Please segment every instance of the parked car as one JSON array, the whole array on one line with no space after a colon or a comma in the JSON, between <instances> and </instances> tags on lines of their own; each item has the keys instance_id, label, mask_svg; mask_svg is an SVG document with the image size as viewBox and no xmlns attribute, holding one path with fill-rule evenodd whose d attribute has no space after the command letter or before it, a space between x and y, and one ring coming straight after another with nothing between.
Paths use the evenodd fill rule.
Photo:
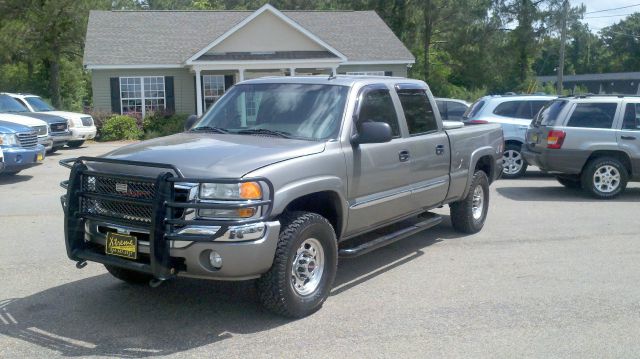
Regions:
<instances>
[{"instance_id":1,"label":"parked car","mask_svg":"<svg viewBox=\"0 0 640 359\"><path fill-rule=\"evenodd\" d=\"M150 282L153 286L177 275L207 279L242 280L256 278L261 302L267 308L284 316L301 317L317 311L329 294L336 273L338 256L355 257L438 224L443 218L429 210L449 203L453 228L466 234L481 231L488 212L489 184L501 174L503 137L498 125L464 127L460 122L445 129L427 85L421 81L399 78L337 77L291 77L254 79L235 85L198 121L192 116L186 125L188 132L126 146L101 157L64 160L71 170L64 202L67 255L81 268L89 261L104 263L112 275L127 282Z\"/></svg>"},{"instance_id":2,"label":"parked car","mask_svg":"<svg viewBox=\"0 0 640 359\"><path fill-rule=\"evenodd\" d=\"M7 94L0 94L0 113L8 113L21 115L26 117L30 117L45 121L48 125L49 134L52 140L52 144L51 148L48 148L48 152L54 152L63 147L71 137L71 133L68 129L68 121L61 117L43 113L37 113L31 112L19 102Z\"/></svg>"},{"instance_id":3,"label":"parked car","mask_svg":"<svg viewBox=\"0 0 640 359\"><path fill-rule=\"evenodd\" d=\"M35 95L27 94L5 93L18 101L31 112L44 113L61 117L67 119L69 128L71 135L66 145L75 148L80 147L86 140L90 140L95 138L97 130L92 117L88 114L63 111L58 111L46 102L40 97Z\"/></svg>"},{"instance_id":4,"label":"parked car","mask_svg":"<svg viewBox=\"0 0 640 359\"><path fill-rule=\"evenodd\" d=\"M41 164L45 156L45 147L37 143L37 133L30 127L10 122L0 120L0 158L2 158L0 166L0 175L14 175L23 170L33 166Z\"/></svg>"},{"instance_id":5,"label":"parked car","mask_svg":"<svg viewBox=\"0 0 640 359\"><path fill-rule=\"evenodd\" d=\"M596 198L605 199L616 197L625 189L628 181L640 181L640 96L617 96L587 95L580 96L560 98L545 106L533 122L527 132L527 143L523 153L526 160L546 172L554 174L562 185L573 188L582 188L588 193Z\"/></svg>"},{"instance_id":6,"label":"parked car","mask_svg":"<svg viewBox=\"0 0 640 359\"><path fill-rule=\"evenodd\" d=\"M436 103L441 117L443 121L463 121L463 116L464 114L470 106L470 104L463 100L448 98L436 98Z\"/></svg>"},{"instance_id":7,"label":"parked car","mask_svg":"<svg viewBox=\"0 0 640 359\"><path fill-rule=\"evenodd\" d=\"M473 124L496 123L501 125L504 132L505 146L503 169L503 178L517 178L523 176L526 171L528 164L521 154L522 147L525 142L525 135L531 121L542 107L558 96L540 95L505 95L503 96L485 96L476 101L465 113L463 120L464 124Z\"/></svg>"},{"instance_id":8,"label":"parked car","mask_svg":"<svg viewBox=\"0 0 640 359\"><path fill-rule=\"evenodd\" d=\"M49 127L47 123L41 120L30 117L23 116L15 114L7 113L0 113L0 121L10 122L21 125L27 126L31 128L36 132L38 144L42 145L47 151L51 150L53 146L53 142L49 134Z\"/></svg>"}]
</instances>

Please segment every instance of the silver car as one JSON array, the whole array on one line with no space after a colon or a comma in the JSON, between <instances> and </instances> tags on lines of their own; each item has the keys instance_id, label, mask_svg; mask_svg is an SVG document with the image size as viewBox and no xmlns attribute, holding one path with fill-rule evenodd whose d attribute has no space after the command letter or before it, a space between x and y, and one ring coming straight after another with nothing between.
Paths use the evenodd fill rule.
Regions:
<instances>
[{"instance_id":1,"label":"silver car","mask_svg":"<svg viewBox=\"0 0 640 359\"><path fill-rule=\"evenodd\" d=\"M525 142L525 134L531 121L542 107L558 96L542 95L506 95L502 96L485 96L476 101L465 114L463 120L464 124L474 124L495 123L500 124L503 130L505 142L505 148L502 178L517 178L523 176L526 171L528 164L521 154L522 147Z\"/></svg>"}]
</instances>

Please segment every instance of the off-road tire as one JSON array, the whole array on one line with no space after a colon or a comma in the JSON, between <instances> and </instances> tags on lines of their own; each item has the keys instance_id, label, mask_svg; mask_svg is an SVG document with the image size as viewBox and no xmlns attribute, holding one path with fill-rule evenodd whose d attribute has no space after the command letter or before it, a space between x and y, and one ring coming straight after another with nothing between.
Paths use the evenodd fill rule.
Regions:
<instances>
[{"instance_id":1,"label":"off-road tire","mask_svg":"<svg viewBox=\"0 0 640 359\"><path fill-rule=\"evenodd\" d=\"M504 156L509 151L517 152L519 155L520 161L522 161L522 167L518 171L513 173L509 173L505 172L503 167L502 178L505 179L513 179L522 177L526 172L528 165L522 155L522 147L523 146L511 143L506 145L504 151Z\"/></svg>"},{"instance_id":2,"label":"off-road tire","mask_svg":"<svg viewBox=\"0 0 640 359\"><path fill-rule=\"evenodd\" d=\"M273 312L286 317L299 318L312 314L320 308L329 295L336 274L338 257L336 236L332 226L328 220L316 213L304 212L292 212L284 215L281 219L281 228L273 264L269 271L263 275L257 282L257 287L260 300L263 306ZM294 290L292 282L292 268L296 252L303 242L310 238L316 238L320 243L324 253L324 271L316 289L308 295L302 296Z\"/></svg>"},{"instance_id":3,"label":"off-road tire","mask_svg":"<svg viewBox=\"0 0 640 359\"><path fill-rule=\"evenodd\" d=\"M623 192L627 185L628 179L628 173L626 168L618 159L611 157L599 157L591 160L584 168L581 177L581 181L583 190L590 195L598 199L611 199ZM619 182L617 188L610 192L604 192L597 188L594 182L594 176L597 171L606 166L613 167L619 174Z\"/></svg>"},{"instance_id":4,"label":"off-road tire","mask_svg":"<svg viewBox=\"0 0 640 359\"><path fill-rule=\"evenodd\" d=\"M148 284L153 277L152 275L148 274L121 268L105 264L104 266L111 275L118 279L130 284L141 285Z\"/></svg>"},{"instance_id":5,"label":"off-road tire","mask_svg":"<svg viewBox=\"0 0 640 359\"><path fill-rule=\"evenodd\" d=\"M556 180L562 185L567 188L572 189L579 189L582 187L581 180L578 178L572 178L556 176Z\"/></svg>"},{"instance_id":6,"label":"off-road tire","mask_svg":"<svg viewBox=\"0 0 640 359\"><path fill-rule=\"evenodd\" d=\"M489 183L488 178L484 171L479 170L474 173L470 187L467 196L461 200L450 204L450 215L453 228L459 232L470 234L479 232L483 227L486 219L489 203ZM482 211L479 218L474 218L474 194L479 186L482 190Z\"/></svg>"},{"instance_id":7,"label":"off-road tire","mask_svg":"<svg viewBox=\"0 0 640 359\"><path fill-rule=\"evenodd\" d=\"M82 146L85 142L84 140L80 140L78 141L69 141L67 144L68 147L73 148L78 148Z\"/></svg>"}]
</instances>

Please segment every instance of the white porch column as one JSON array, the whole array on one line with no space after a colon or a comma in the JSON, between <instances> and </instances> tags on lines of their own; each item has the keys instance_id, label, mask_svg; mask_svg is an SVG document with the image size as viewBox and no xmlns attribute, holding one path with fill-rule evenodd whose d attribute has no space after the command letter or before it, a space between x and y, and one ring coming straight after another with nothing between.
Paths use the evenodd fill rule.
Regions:
<instances>
[{"instance_id":1,"label":"white porch column","mask_svg":"<svg viewBox=\"0 0 640 359\"><path fill-rule=\"evenodd\" d=\"M238 68L239 76L239 82L244 81L245 68L244 70L244 68L240 68L239 70Z\"/></svg>"},{"instance_id":2,"label":"white porch column","mask_svg":"<svg viewBox=\"0 0 640 359\"><path fill-rule=\"evenodd\" d=\"M332 67L332 74L330 75L337 76L337 67Z\"/></svg>"},{"instance_id":3,"label":"white porch column","mask_svg":"<svg viewBox=\"0 0 640 359\"><path fill-rule=\"evenodd\" d=\"M198 117L200 117L203 113L202 89L201 78L201 72L200 68L195 70L196 78L196 112Z\"/></svg>"},{"instance_id":4,"label":"white porch column","mask_svg":"<svg viewBox=\"0 0 640 359\"><path fill-rule=\"evenodd\" d=\"M295 70L297 69L295 67L291 67L290 70L290 76L295 76L296 74Z\"/></svg>"}]
</instances>

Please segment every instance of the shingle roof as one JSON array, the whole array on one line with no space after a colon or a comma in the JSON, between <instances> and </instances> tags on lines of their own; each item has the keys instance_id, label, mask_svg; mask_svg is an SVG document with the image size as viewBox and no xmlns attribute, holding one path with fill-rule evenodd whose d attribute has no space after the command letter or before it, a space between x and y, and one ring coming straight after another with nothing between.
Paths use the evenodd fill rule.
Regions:
<instances>
[{"instance_id":1,"label":"shingle roof","mask_svg":"<svg viewBox=\"0 0 640 359\"><path fill-rule=\"evenodd\" d=\"M234 26L253 13L249 11L91 11L87 31L84 58L84 65L143 65L147 64L168 65L179 65L212 42ZM282 11L285 15L346 56L349 61L401 61L414 62L414 57L377 14L373 11Z\"/></svg>"}]
</instances>

